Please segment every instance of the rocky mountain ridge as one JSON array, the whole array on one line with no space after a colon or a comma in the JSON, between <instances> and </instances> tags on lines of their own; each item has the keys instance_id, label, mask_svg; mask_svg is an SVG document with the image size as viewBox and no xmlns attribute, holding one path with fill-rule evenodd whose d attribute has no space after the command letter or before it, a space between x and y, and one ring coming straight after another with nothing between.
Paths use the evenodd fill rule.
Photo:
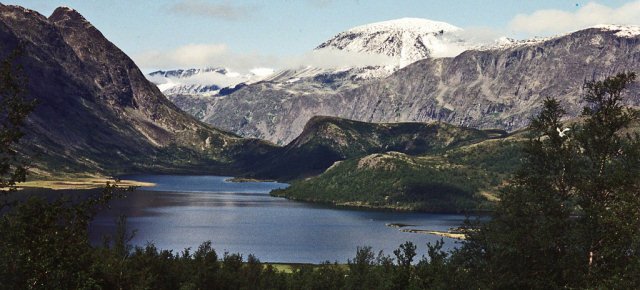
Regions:
<instances>
[{"instance_id":1,"label":"rocky mountain ridge","mask_svg":"<svg viewBox=\"0 0 640 290\"><path fill-rule=\"evenodd\" d=\"M90 23L76 11L67 7L60 7L48 18L34 11L18 6L0 5L0 57L5 57L20 47L22 53L14 65L22 65L22 73L27 80L25 89L30 97L36 99L38 104L34 112L29 116L22 148L23 153L33 157L33 171L41 175L72 173L111 174L141 170L160 171L174 171L192 167L209 168L213 170L232 166L237 160L240 147L249 152L253 148L272 148L267 143L243 139L234 134L216 129L195 119L181 111L160 92L157 87L148 81L130 58L109 41Z\"/></svg>"},{"instance_id":2,"label":"rocky mountain ridge","mask_svg":"<svg viewBox=\"0 0 640 290\"><path fill-rule=\"evenodd\" d=\"M526 42L512 42L499 46L466 51L452 58L429 58L414 63L396 72L391 76L332 94L300 93L279 89L275 83L262 82L251 85L235 92L226 99L212 101L207 106L203 121L242 135L266 139L276 143L285 144L296 137L310 118L316 115L333 116L368 122L418 122L441 121L463 126L515 130L525 127L530 117L534 115L546 97L557 97L567 109L570 117L578 116L581 106L580 98L584 80L597 79L623 71L640 71L640 37L633 26L604 26L586 29L556 37ZM629 91L636 94L630 98L629 105L639 106L638 86L634 85Z\"/></svg>"}]
</instances>

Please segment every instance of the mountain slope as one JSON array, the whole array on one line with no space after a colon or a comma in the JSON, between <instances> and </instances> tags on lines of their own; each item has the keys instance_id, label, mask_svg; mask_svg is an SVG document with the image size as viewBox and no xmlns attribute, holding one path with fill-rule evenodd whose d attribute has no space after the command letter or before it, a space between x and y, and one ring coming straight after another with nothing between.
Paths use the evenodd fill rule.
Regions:
<instances>
[{"instance_id":1,"label":"mountain slope","mask_svg":"<svg viewBox=\"0 0 640 290\"><path fill-rule=\"evenodd\" d=\"M302 132L304 125L313 115L333 116L368 122L425 122L437 120L453 124L481 128L498 128L508 130L516 130L526 126L530 117L534 115L546 97L557 97L568 110L569 117L576 117L582 106L580 99L584 80L599 78L622 71L640 71L640 37L632 27L607 26L587 29L561 36L543 40L510 43L497 47L466 51L452 58L428 58L412 64L383 79L371 81L356 88L338 91L332 94L303 93L278 90L276 84L258 83L239 90L223 100L212 102L205 117L206 122L242 135L262 138L284 145ZM630 105L640 105L640 98L636 95L630 98ZM638 86L634 85L630 91L638 93Z\"/></svg>"},{"instance_id":2,"label":"mountain slope","mask_svg":"<svg viewBox=\"0 0 640 290\"><path fill-rule=\"evenodd\" d=\"M251 175L263 178L289 180L319 174L338 161L380 152L395 151L413 155L436 152L441 150L478 142L503 135L505 132L493 131L486 131L457 127L442 123L405 123L383 124L367 123L332 117L317 116L312 118L306 125L302 134L285 146L267 154L256 163L256 169L251 171Z\"/></svg>"},{"instance_id":3,"label":"mountain slope","mask_svg":"<svg viewBox=\"0 0 640 290\"><path fill-rule=\"evenodd\" d=\"M445 148L437 153L429 152L425 155L413 156L393 151L372 154L337 162L323 173L313 177L294 181L287 189L272 191L273 195L298 200L328 203L337 205L402 210L416 210L434 212L455 212L488 210L497 199L497 191L506 179L514 173L519 163L523 138L516 136L480 141L476 143Z\"/></svg>"},{"instance_id":4,"label":"mountain slope","mask_svg":"<svg viewBox=\"0 0 640 290\"><path fill-rule=\"evenodd\" d=\"M237 149L245 144L254 144L258 151L263 145L211 127L182 112L162 95L155 85L149 82L131 60L76 11L65 7L57 8L49 19L34 11L17 6L0 5L0 57L5 57L17 47L22 46L23 55L18 60L26 77L28 94L38 100L38 105L29 118L23 147L24 153L31 155L35 164L34 170L40 174L60 174L70 172L107 173L111 174L141 170L178 170L197 165L215 170L222 170L234 162Z\"/></svg>"}]
</instances>

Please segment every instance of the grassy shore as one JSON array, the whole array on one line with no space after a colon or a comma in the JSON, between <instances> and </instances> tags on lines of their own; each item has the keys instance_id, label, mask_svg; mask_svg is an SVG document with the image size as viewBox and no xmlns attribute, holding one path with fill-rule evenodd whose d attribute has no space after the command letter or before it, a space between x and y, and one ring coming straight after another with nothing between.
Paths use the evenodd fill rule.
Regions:
<instances>
[{"instance_id":1,"label":"grassy shore","mask_svg":"<svg viewBox=\"0 0 640 290\"><path fill-rule=\"evenodd\" d=\"M108 183L114 184L117 181L115 179L104 177L95 177L90 178L65 178L46 180L34 180L16 184L18 188L42 188L56 190L81 189L92 189L104 187ZM155 186L154 183L136 181L134 180L118 180L117 185L123 187L136 186Z\"/></svg>"},{"instance_id":2,"label":"grassy shore","mask_svg":"<svg viewBox=\"0 0 640 290\"><path fill-rule=\"evenodd\" d=\"M276 271L284 273L293 273L295 270L300 268L304 266L310 266L316 268L321 266L321 264L296 263L270 263L266 262L268 263L264 263L265 267L269 265L273 267ZM344 270L348 270L348 265L346 264L338 264L338 267L342 268Z\"/></svg>"},{"instance_id":3,"label":"grassy shore","mask_svg":"<svg viewBox=\"0 0 640 290\"><path fill-rule=\"evenodd\" d=\"M448 231L438 231L430 230L410 229L403 229L400 231L405 232L413 233L428 234L455 239L462 240L466 239L466 235L463 233Z\"/></svg>"}]
</instances>

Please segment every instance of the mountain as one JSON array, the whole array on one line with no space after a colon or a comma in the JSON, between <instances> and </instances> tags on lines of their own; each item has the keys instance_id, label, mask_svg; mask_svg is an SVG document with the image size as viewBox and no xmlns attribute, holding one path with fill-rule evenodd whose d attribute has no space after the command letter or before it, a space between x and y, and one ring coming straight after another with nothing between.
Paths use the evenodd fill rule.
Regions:
<instances>
[{"instance_id":1,"label":"mountain","mask_svg":"<svg viewBox=\"0 0 640 290\"><path fill-rule=\"evenodd\" d=\"M429 57L451 56L471 47L471 43L460 37L461 29L447 23L415 18L404 18L359 26L340 33L316 47L308 56L312 64L275 71L253 70L261 73L257 76L246 75L243 84L260 86L268 94L284 95L293 94L312 94L321 96L355 88L374 80L388 76L398 69L418 60ZM156 71L148 76L180 108L202 120L208 120L210 113L218 104L227 102L220 90L222 81L214 81L217 75L211 72L207 78L189 75L178 79L174 76L168 77L158 77L164 74L182 75L193 70ZM231 88L238 83L228 83L227 87ZM270 137L262 135L249 134L255 137ZM234 88L226 94L238 90Z\"/></svg>"},{"instance_id":2,"label":"mountain","mask_svg":"<svg viewBox=\"0 0 640 290\"><path fill-rule=\"evenodd\" d=\"M402 18L399 19L373 23L355 27L339 34L319 45L316 49L325 49L330 48L353 52L385 55L392 58L400 68L422 59L432 57L453 56L472 46L456 34L463 29L447 23L417 18Z\"/></svg>"},{"instance_id":3,"label":"mountain","mask_svg":"<svg viewBox=\"0 0 640 290\"><path fill-rule=\"evenodd\" d=\"M316 175L324 171L337 161L364 156L369 154L393 151L414 155L437 152L446 149L479 142L493 138L502 137L507 132L495 131L485 131L474 129L458 127L442 123L368 123L332 117L317 116L310 119L301 134L287 145L270 152L256 162L253 170L249 170L250 176L270 179L291 180Z\"/></svg>"},{"instance_id":4,"label":"mountain","mask_svg":"<svg viewBox=\"0 0 640 290\"><path fill-rule=\"evenodd\" d=\"M195 119L181 111L160 92L157 87L148 81L130 58L102 35L97 29L75 10L65 7L57 8L49 18L29 9L10 5L0 5L0 57L5 57L20 46L23 53L17 61L27 81L25 91L39 102L34 112L29 116L22 151L32 157L36 174L43 175L71 173L113 174L143 170L154 171L207 170L215 171L230 168L254 148L258 151L272 149L270 145L254 140L246 140L234 134L216 129Z\"/></svg>"},{"instance_id":5,"label":"mountain","mask_svg":"<svg viewBox=\"0 0 640 290\"><path fill-rule=\"evenodd\" d=\"M491 138L473 138L464 142L454 142L444 146L440 145L438 150L428 151L418 155L411 155L391 150L368 154L336 162L319 175L293 181L290 187L272 192L273 195L296 200L327 203L341 206L379 208L401 210L419 210L433 212L456 212L489 210L497 199L496 195L503 182L514 173L519 164L522 142L526 139L519 135L506 136L494 133ZM432 131L444 131L446 135L454 132L457 137L461 130L468 130L440 124L433 124ZM434 134L432 142L436 144L444 139ZM482 136L483 131L478 131L473 135Z\"/></svg>"},{"instance_id":6,"label":"mountain","mask_svg":"<svg viewBox=\"0 0 640 290\"><path fill-rule=\"evenodd\" d=\"M235 92L225 99L214 101L207 105L204 121L218 127L227 129L240 135L266 139L278 144L286 144L300 133L308 120L315 115L333 116L368 122L417 122L440 121L477 128L497 128L511 131L525 127L536 112L546 97L557 97L568 110L568 118L577 116L583 105L580 100L584 81L609 75L623 71L640 71L640 37L636 26L599 26L551 38L525 41L506 41L496 46L481 47L466 51L454 57L428 58L415 62L385 78L377 79L353 88L322 94L311 91L306 93L281 89L277 83L261 82L250 85ZM640 98L636 94L629 99L629 105L640 105ZM633 85L630 92L638 92L638 85Z\"/></svg>"},{"instance_id":7,"label":"mountain","mask_svg":"<svg viewBox=\"0 0 640 290\"><path fill-rule=\"evenodd\" d=\"M258 81L272 74L274 70L265 68L259 69L253 69L249 74L242 74L230 71L225 68L218 68L210 67L201 69L193 68L189 69L163 70L155 71L148 74L149 80L156 84L163 93L168 96L180 95L185 96L209 96L230 94L223 89L234 87L239 84L243 84Z\"/></svg>"}]
</instances>

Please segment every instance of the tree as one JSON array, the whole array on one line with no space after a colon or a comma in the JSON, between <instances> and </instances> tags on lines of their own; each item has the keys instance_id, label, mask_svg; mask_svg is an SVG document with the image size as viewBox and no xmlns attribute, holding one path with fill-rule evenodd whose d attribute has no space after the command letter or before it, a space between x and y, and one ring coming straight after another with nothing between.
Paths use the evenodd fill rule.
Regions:
<instances>
[{"instance_id":1,"label":"tree","mask_svg":"<svg viewBox=\"0 0 640 290\"><path fill-rule=\"evenodd\" d=\"M7 196L15 190L15 183L25 181L27 173L26 166L26 161L18 154L17 147L20 140L24 135L23 126L28 115L33 109L35 105L35 100L27 100L26 80L22 75L22 70L21 66L16 64L17 60L21 54L21 49L17 48L7 57L0 62L0 192L3 196L0 200L0 210L8 204Z\"/></svg>"},{"instance_id":2,"label":"tree","mask_svg":"<svg viewBox=\"0 0 640 290\"><path fill-rule=\"evenodd\" d=\"M623 282L638 287L640 227L640 158L640 142L638 136L625 132L638 116L636 112L622 105L625 88L635 80L635 73L622 73L604 80L586 82L584 99L587 104L582 115L584 122L566 128L561 121L565 113L556 99L545 99L542 111L533 119L529 128L530 137L525 147L521 168L508 186L501 194L501 200L491 220L478 226L479 230L469 229L470 237L452 259L466 269L466 275L479 281L485 288L553 288L619 286Z\"/></svg>"},{"instance_id":3,"label":"tree","mask_svg":"<svg viewBox=\"0 0 640 290\"><path fill-rule=\"evenodd\" d=\"M416 249L418 248L412 243L408 241L398 246L400 247L393 252L396 257L397 266L395 269L395 273L393 279L394 289L407 289L414 275L414 271L412 264L413 260L417 254Z\"/></svg>"},{"instance_id":4,"label":"tree","mask_svg":"<svg viewBox=\"0 0 640 290\"><path fill-rule=\"evenodd\" d=\"M110 200L123 192L115 185L108 184L101 193L82 201L73 201L64 197L51 202L39 197L30 197L26 201L10 196L16 191L16 183L25 181L27 174L27 161L18 151L19 142L24 135L24 123L29 113L34 109L35 101L27 99L26 80L18 63L21 53L21 49L17 49L0 62L0 289L66 289L93 288L98 282L96 272L96 262L88 240L88 226L98 210L107 205Z\"/></svg>"},{"instance_id":5,"label":"tree","mask_svg":"<svg viewBox=\"0 0 640 290\"><path fill-rule=\"evenodd\" d=\"M640 138L637 132L633 134L628 130L639 118L638 111L625 107L622 102L626 88L636 80L636 73L622 73L601 81L592 81L585 84L587 105L584 109L582 115L586 120L575 138L580 148L580 177L576 187L576 200L580 210L577 232L581 247L581 265L587 268L586 280L590 287L601 287L626 285L633 288L640 286L640 221Z\"/></svg>"},{"instance_id":6,"label":"tree","mask_svg":"<svg viewBox=\"0 0 640 290\"><path fill-rule=\"evenodd\" d=\"M546 99L539 115L532 120L529 139L525 147L522 167L516 174L509 187L501 193L501 200L491 221L481 227L480 231L472 235L466 250L474 249L482 258L477 270L487 274L486 287L493 288L558 288L567 284L572 275L565 271L570 271L571 239L565 235L571 226L570 214L572 208L570 203L573 166L573 147L566 136L561 136L558 131L565 131L560 120L565 113L555 99Z\"/></svg>"}]
</instances>

